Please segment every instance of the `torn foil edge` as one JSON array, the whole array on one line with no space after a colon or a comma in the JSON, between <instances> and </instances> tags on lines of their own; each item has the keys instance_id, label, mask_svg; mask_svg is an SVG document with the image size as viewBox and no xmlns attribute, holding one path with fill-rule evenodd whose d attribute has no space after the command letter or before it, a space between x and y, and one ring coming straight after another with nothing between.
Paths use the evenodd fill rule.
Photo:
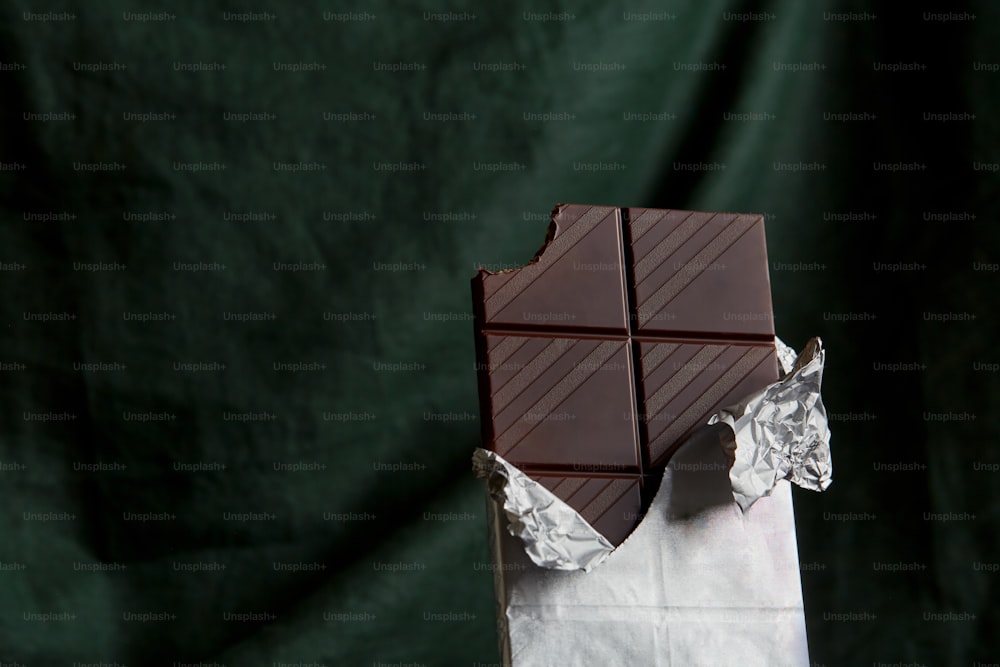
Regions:
<instances>
[{"instance_id":1,"label":"torn foil edge","mask_svg":"<svg viewBox=\"0 0 1000 667\"><path fill-rule=\"evenodd\" d=\"M786 374L791 372L798 355L792 347L788 345L778 337L775 337L776 352L778 360L784 373Z\"/></svg>"},{"instance_id":2,"label":"torn foil edge","mask_svg":"<svg viewBox=\"0 0 1000 667\"><path fill-rule=\"evenodd\" d=\"M533 562L542 568L567 571L580 570L589 571L606 559L614 549L610 542L581 517L579 513L540 484L495 453L478 447L473 454L473 469L476 476L487 480L489 494L500 503L508 520L508 531L523 541L526 552Z\"/></svg>"},{"instance_id":3,"label":"torn foil edge","mask_svg":"<svg viewBox=\"0 0 1000 667\"><path fill-rule=\"evenodd\" d=\"M829 445L831 436L820 392L825 358L825 351L819 338L812 338L793 362L789 362L789 347L776 338L779 359L786 372L785 377L733 406L723 409L709 419L709 424L725 423L732 428L736 439L735 460L729 474L735 500L744 512L759 498L769 495L779 480L787 479L800 487L816 491L824 491L832 481L832 463Z\"/></svg>"}]
</instances>

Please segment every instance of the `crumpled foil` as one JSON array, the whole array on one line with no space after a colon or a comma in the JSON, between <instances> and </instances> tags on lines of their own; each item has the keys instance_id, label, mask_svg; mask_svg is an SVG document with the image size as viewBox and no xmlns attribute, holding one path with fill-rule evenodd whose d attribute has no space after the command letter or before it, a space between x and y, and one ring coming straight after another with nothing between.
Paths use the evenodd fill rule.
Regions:
<instances>
[{"instance_id":1,"label":"crumpled foil","mask_svg":"<svg viewBox=\"0 0 1000 667\"><path fill-rule=\"evenodd\" d=\"M794 349L776 336L775 340L777 357L784 373L790 373L798 355Z\"/></svg>"},{"instance_id":2,"label":"crumpled foil","mask_svg":"<svg viewBox=\"0 0 1000 667\"><path fill-rule=\"evenodd\" d=\"M744 513L759 499L770 494L781 479L787 479L804 488L823 491L831 484L832 465L829 447L830 433L820 391L825 353L819 338L812 338L799 355L780 339L776 339L777 356L786 375L780 380L713 415L706 424L726 423L735 433L735 448L725 452L733 463L729 474L733 497ZM508 520L508 532L523 541L525 552L536 565L545 569L569 571L580 570L589 571L604 561L616 549L574 509L494 452L477 448L472 456L475 476L488 479L489 494L501 505Z\"/></svg>"},{"instance_id":3,"label":"crumpled foil","mask_svg":"<svg viewBox=\"0 0 1000 667\"><path fill-rule=\"evenodd\" d=\"M490 495L500 503L508 520L508 531L523 540L526 552L534 563L543 568L568 571L581 569L588 571L603 561L614 549L608 540L598 532L575 510L545 488L495 453L478 447L473 454L473 468L476 475L487 479Z\"/></svg>"},{"instance_id":4,"label":"crumpled foil","mask_svg":"<svg viewBox=\"0 0 1000 667\"><path fill-rule=\"evenodd\" d=\"M820 393L825 354L820 338L812 338L789 367L787 353L782 356L780 340L778 347L780 360L787 373L781 380L712 416L708 424L726 423L734 430L736 442L733 465L730 472L734 498L744 512L760 498L770 494L778 480L787 479L800 487L816 491L824 491L832 481L832 464L829 444L831 435Z\"/></svg>"}]
</instances>

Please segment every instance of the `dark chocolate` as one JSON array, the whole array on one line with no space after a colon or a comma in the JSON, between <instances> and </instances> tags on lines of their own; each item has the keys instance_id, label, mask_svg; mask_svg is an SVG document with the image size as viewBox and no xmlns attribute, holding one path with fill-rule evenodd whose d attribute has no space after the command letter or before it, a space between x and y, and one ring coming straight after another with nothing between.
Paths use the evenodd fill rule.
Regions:
<instances>
[{"instance_id":1,"label":"dark chocolate","mask_svg":"<svg viewBox=\"0 0 1000 667\"><path fill-rule=\"evenodd\" d=\"M759 215L561 205L554 210L546 244L524 268L496 273L481 270L472 282L484 446L498 453L568 503L615 545L620 544L640 520L666 464L677 447L715 411L778 379L763 220Z\"/></svg>"}]
</instances>

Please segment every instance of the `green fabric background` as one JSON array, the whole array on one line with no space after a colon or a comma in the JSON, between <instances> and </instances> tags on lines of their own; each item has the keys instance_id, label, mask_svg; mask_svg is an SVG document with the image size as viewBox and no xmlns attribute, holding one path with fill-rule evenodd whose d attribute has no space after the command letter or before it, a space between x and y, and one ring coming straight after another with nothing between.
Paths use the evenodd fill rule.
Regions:
<instances>
[{"instance_id":1,"label":"green fabric background","mask_svg":"<svg viewBox=\"0 0 1000 667\"><path fill-rule=\"evenodd\" d=\"M324 20L324 12L348 10L314 2L247 7L240 3L57 2L0 7L0 164L0 289L0 660L42 667L104 661L132 665L174 664L479 665L498 661L482 484L471 476L469 458L479 436L469 283L477 265L520 265L538 250L554 203L566 202L765 213L777 331L794 347L819 334L829 348L824 397L833 417L834 485L823 495L795 490L796 515L811 654L815 665L998 663L997 397L998 175L975 165L1000 163L995 2L958 3L976 17L947 22L926 19L921 7L867 9L871 20L825 21L825 11L866 11L865 5L797 2L732 3L712 1L627 7L668 13L640 22L601 2L466 9L456 4L372 3L368 20ZM273 21L226 22L224 11L273 13ZM28 11L72 11L72 21L24 20ZM225 71L175 71L176 62L225 63ZM176 271L174 262L224 263L224 271ZM120 163L124 171L90 173L73 167L82 162ZM126 20L124 12L162 11L176 16L164 21ZM925 121L924 112L975 113L975 120ZM226 122L224 113L275 113L273 120ZM320 263L319 271L274 271L274 262ZM877 72L873 63L923 63L918 71ZM176 463L226 464L224 471L178 472ZM226 170L189 173L176 164L224 162ZM318 63L325 69L276 72L274 63ZM872 163L925 164L914 172L885 172ZM227 321L223 313L273 313L264 321ZM278 163L320 163L314 172L275 171ZM124 264L116 271L75 270L74 262ZM74 120L26 120L24 113L74 113ZM468 11L467 20L435 20L424 11ZM837 122L824 113L873 113L872 120ZM683 71L675 63L719 63L724 71ZM129 112L174 114L170 120L126 121ZM232 422L227 413L272 413L266 421ZM174 363L219 363L219 370L175 371ZM75 370L74 363L123 363L121 370ZM164 321L126 321L123 313L168 313ZM476 114L467 120L426 121L424 113ZM874 270L876 262L919 264L917 271ZM26 313L69 313L75 320L39 322ZM275 370L274 363L322 363L316 370ZM818 63L826 68L788 72L774 63ZM324 120L323 113L368 114L366 121ZM78 63L121 63L122 71L89 71ZM969 513L962 521L927 520L927 513ZM663 114L660 121L626 121L625 112ZM916 463L916 470L878 471L877 463ZM483 172L477 164L518 164L517 171ZM171 415L164 421L125 420L143 411ZM383 71L379 63L425 65L414 71ZM125 220L129 212L167 214L164 220ZM517 63L514 71L488 71L476 63ZM418 165L414 171L386 172L379 162ZM231 212L265 213L268 219L226 220ZM766 20L726 20L746 11L767 12ZM274 465L300 461L316 468L292 473ZM766 120L725 120L732 113L770 114ZM118 464L125 469L87 472L80 464ZM937 321L940 312L975 315L975 320ZM62 221L30 219L50 211L76 216ZM526 13L552 10L565 20L538 20ZM822 168L791 173L782 165L802 162ZM842 513L869 513L868 520L834 521ZM67 513L65 520L37 521L42 512ZM914 572L885 572L884 563L914 567ZM597 161L613 168L586 172L579 165ZM716 170L689 171L689 163L716 163ZM157 520L125 520L131 513L155 513ZM865 213L862 220L829 219L846 212ZM31 414L73 415L40 423ZM868 620L841 621L843 613L868 614ZM547 122L524 114L568 114ZM916 370L879 370L898 361Z\"/></svg>"}]
</instances>

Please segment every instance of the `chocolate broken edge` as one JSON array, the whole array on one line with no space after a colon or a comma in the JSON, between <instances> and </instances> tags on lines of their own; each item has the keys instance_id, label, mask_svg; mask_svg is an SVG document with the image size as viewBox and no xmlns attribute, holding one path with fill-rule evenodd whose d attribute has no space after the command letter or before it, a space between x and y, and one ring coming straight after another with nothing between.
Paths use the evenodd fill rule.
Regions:
<instances>
[{"instance_id":1,"label":"chocolate broken edge","mask_svg":"<svg viewBox=\"0 0 1000 667\"><path fill-rule=\"evenodd\" d=\"M484 330L486 321L485 308L486 301L484 280L490 276L514 273L540 261L546 250L560 233L559 220L563 210L572 204L559 203L552 209L544 241L532 258L519 267L515 268L492 271L480 267L471 282L473 306L473 323L475 344L478 398L480 411L481 436L483 445L493 442L492 412L490 402L490 385L487 340Z\"/></svg>"}]
</instances>

